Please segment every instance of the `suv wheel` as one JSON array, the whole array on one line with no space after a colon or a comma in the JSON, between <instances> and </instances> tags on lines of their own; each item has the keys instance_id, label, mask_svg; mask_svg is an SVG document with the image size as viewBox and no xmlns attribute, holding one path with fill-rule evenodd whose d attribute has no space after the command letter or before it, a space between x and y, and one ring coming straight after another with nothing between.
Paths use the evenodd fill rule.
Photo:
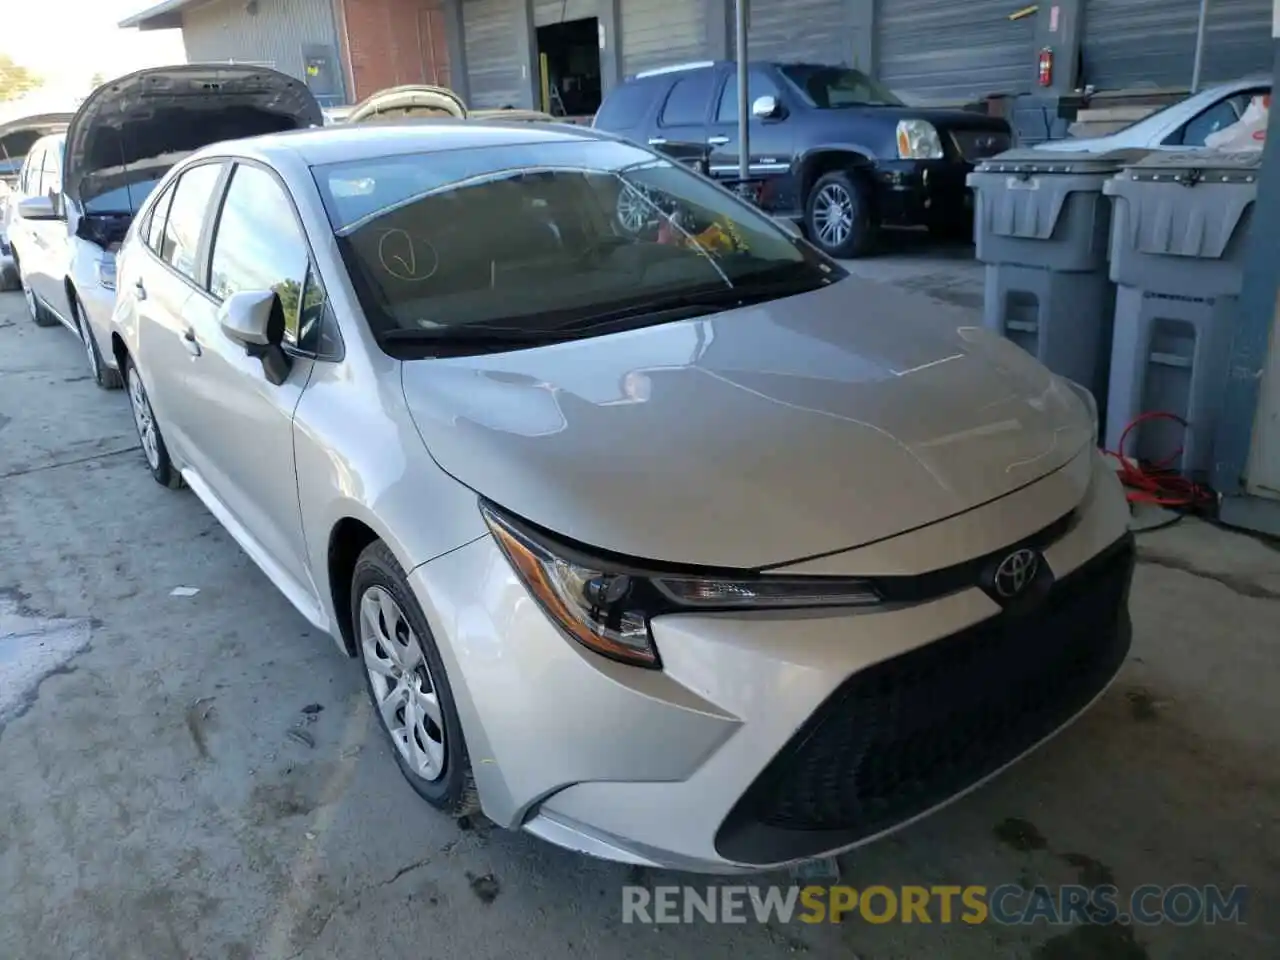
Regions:
<instances>
[{"instance_id":1,"label":"suv wheel","mask_svg":"<svg viewBox=\"0 0 1280 960\"><path fill-rule=\"evenodd\" d=\"M878 228L871 206L870 192L862 179L847 171L833 171L822 176L813 185L806 200L805 223L810 240L825 253L835 258L851 258L863 256L873 248Z\"/></svg>"},{"instance_id":2,"label":"suv wheel","mask_svg":"<svg viewBox=\"0 0 1280 960\"><path fill-rule=\"evenodd\" d=\"M181 474L171 462L144 385L133 361L130 357L126 362L126 379L128 386L128 394L142 450L151 473L156 482L175 490L182 486Z\"/></svg>"},{"instance_id":3,"label":"suv wheel","mask_svg":"<svg viewBox=\"0 0 1280 960\"><path fill-rule=\"evenodd\" d=\"M72 291L71 304L86 353L91 375L96 385L105 390L118 389L122 384L122 377L119 371L106 366L95 338L92 333L89 321L82 300Z\"/></svg>"}]
</instances>

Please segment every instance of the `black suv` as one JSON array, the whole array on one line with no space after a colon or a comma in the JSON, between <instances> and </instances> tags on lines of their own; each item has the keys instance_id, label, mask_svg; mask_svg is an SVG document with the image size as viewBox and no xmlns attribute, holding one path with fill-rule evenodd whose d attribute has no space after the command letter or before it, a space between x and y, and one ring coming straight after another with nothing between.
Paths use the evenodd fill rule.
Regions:
<instances>
[{"instance_id":1,"label":"black suv","mask_svg":"<svg viewBox=\"0 0 1280 960\"><path fill-rule=\"evenodd\" d=\"M842 67L810 64L753 62L749 68L750 177L761 181L757 202L774 215L802 221L810 240L831 256L856 257L872 250L880 224L925 225L937 233L960 236L972 230L971 198L964 181L976 162L1010 148L1012 133L1005 120L962 110L909 107L862 72ZM699 166L719 180L739 179L736 64L706 62L644 72L611 91L596 116L593 125Z\"/></svg>"}]
</instances>

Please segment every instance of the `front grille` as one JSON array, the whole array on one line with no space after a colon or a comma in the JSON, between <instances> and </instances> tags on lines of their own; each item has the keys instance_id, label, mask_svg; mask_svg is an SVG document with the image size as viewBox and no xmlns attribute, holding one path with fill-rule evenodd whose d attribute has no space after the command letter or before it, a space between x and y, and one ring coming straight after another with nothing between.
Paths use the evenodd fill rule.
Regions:
<instances>
[{"instance_id":1,"label":"front grille","mask_svg":"<svg viewBox=\"0 0 1280 960\"><path fill-rule=\"evenodd\" d=\"M718 832L717 849L727 858L746 863L767 863L816 855L870 837L931 808L992 773L1052 733L1087 704L1118 670L1130 647L1127 601L1133 562L1132 538L1128 538L1055 585L1034 609L1001 614L961 632L855 673L823 704L749 788Z\"/></svg>"},{"instance_id":2,"label":"front grille","mask_svg":"<svg viewBox=\"0 0 1280 960\"><path fill-rule=\"evenodd\" d=\"M951 133L957 149L966 162L974 163L989 158L1010 149L1011 145L1011 136L1008 132L988 130L956 130Z\"/></svg>"}]
</instances>

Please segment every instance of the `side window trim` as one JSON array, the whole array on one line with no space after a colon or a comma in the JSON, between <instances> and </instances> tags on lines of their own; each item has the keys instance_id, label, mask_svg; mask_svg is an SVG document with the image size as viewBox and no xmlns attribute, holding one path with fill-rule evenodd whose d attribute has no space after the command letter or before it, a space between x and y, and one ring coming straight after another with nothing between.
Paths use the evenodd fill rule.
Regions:
<instances>
[{"instance_id":1,"label":"side window trim","mask_svg":"<svg viewBox=\"0 0 1280 960\"><path fill-rule=\"evenodd\" d=\"M216 241L216 226L220 221L235 169L241 166L253 167L267 174L278 186L291 209L295 226L306 250L307 268L299 298L299 315L295 330L300 330L301 311L307 289L316 281L325 292L325 314L329 313L328 296L311 241L301 217L296 201L287 185L277 172L268 166L250 158L240 157L228 157L226 170L218 188L220 192L215 216L211 217L207 237L201 237L208 242L204 258L205 283L199 290L214 303L222 303L210 290L213 247ZM341 360L345 352L341 335L336 323L329 323L332 335L337 342L337 350L321 353L286 345L287 350L297 356L309 357L318 361L336 362Z\"/></svg>"}]
</instances>

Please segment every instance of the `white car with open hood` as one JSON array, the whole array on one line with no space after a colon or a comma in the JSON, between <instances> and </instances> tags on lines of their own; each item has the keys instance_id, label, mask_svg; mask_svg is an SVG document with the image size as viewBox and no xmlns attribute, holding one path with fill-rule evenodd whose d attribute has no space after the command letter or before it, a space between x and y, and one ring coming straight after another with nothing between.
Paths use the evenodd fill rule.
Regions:
<instances>
[{"instance_id":1,"label":"white car with open hood","mask_svg":"<svg viewBox=\"0 0 1280 960\"><path fill-rule=\"evenodd\" d=\"M41 139L64 131L73 113L41 111L37 113L21 110L0 120L0 292L18 287L18 277L8 240L9 223L14 215L17 202L26 195L40 193L41 166L35 167L35 176L23 178L26 157Z\"/></svg>"},{"instance_id":2,"label":"white car with open hood","mask_svg":"<svg viewBox=\"0 0 1280 960\"><path fill-rule=\"evenodd\" d=\"M19 178L21 196L10 212L8 236L15 265L32 320L43 327L61 322L82 338L93 377L101 387L119 387L121 379L106 335L115 299L115 254L140 206L171 166L195 150L219 141L322 125L324 114L303 82L270 69L250 65L190 64L145 69L100 85L68 120L65 131L40 138L30 149Z\"/></svg>"}]
</instances>

